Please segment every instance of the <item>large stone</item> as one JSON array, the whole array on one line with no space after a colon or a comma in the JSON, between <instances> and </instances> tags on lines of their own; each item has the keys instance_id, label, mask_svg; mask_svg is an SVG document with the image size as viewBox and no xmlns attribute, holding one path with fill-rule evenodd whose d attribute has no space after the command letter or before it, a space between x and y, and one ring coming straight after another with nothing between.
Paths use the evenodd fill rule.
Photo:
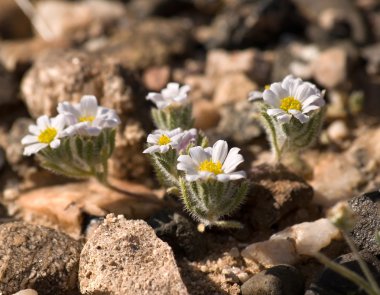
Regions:
<instances>
[{"instance_id":1,"label":"large stone","mask_svg":"<svg viewBox=\"0 0 380 295\"><path fill-rule=\"evenodd\" d=\"M124 5L118 2L102 0L70 2L64 1L49 0L47 1L38 1L36 7L36 12L33 20L36 26L40 28L44 28L48 37L52 38L68 37L81 40L86 37L94 37L106 30L110 26L115 24L117 20L126 15L126 10Z\"/></svg>"},{"instance_id":2,"label":"large stone","mask_svg":"<svg viewBox=\"0 0 380 295\"><path fill-rule=\"evenodd\" d=\"M301 273L294 267L290 265L279 265L274 267L267 269L255 275L242 285L241 290L243 295L264 295L268 294L273 295L302 295L304 292L304 280Z\"/></svg>"},{"instance_id":3,"label":"large stone","mask_svg":"<svg viewBox=\"0 0 380 295\"><path fill-rule=\"evenodd\" d=\"M223 105L235 103L247 100L249 92L253 90L257 90L258 86L243 73L231 73L233 74L228 74L222 77L217 84L213 99L214 104L219 107Z\"/></svg>"},{"instance_id":4,"label":"large stone","mask_svg":"<svg viewBox=\"0 0 380 295\"><path fill-rule=\"evenodd\" d=\"M261 165L251 169L249 176L251 180L251 188L244 207L249 213L251 219L251 223L256 227L263 228L268 228L277 222L287 214L299 208L306 207L310 202L313 196L313 190L311 186L307 184L304 180L282 167L274 167L267 165Z\"/></svg>"},{"instance_id":5,"label":"large stone","mask_svg":"<svg viewBox=\"0 0 380 295\"><path fill-rule=\"evenodd\" d=\"M332 241L336 239L340 239L340 234L339 230L326 219L322 218L312 222L306 222L294 225L271 236L270 240L281 239L286 240L290 240L294 241L296 252L300 255L313 256L317 253L322 249L328 246Z\"/></svg>"},{"instance_id":6,"label":"large stone","mask_svg":"<svg viewBox=\"0 0 380 295\"><path fill-rule=\"evenodd\" d=\"M171 249L166 243L157 238L153 229L141 220L127 220L121 216L108 215L104 222L96 231L85 245L81 254L79 273L80 292L87 294L131 295L138 294L144 294L159 295L163 294L184 295L188 293L183 283Z\"/></svg>"},{"instance_id":7,"label":"large stone","mask_svg":"<svg viewBox=\"0 0 380 295\"><path fill-rule=\"evenodd\" d=\"M199 41L210 48L236 48L247 47L258 44L261 45L270 43L286 28L298 23L298 18L294 13L294 9L290 1L234 1L228 1L223 9L213 20L209 27L202 28L197 33Z\"/></svg>"},{"instance_id":8,"label":"large stone","mask_svg":"<svg viewBox=\"0 0 380 295\"><path fill-rule=\"evenodd\" d=\"M70 295L79 294L77 287L77 280L80 250L81 250L81 243L74 240L63 234L47 228L38 226L30 225L20 222L0 224L0 293L6 295L10 295L22 289L31 288L35 289L40 295Z\"/></svg>"},{"instance_id":9,"label":"large stone","mask_svg":"<svg viewBox=\"0 0 380 295\"><path fill-rule=\"evenodd\" d=\"M349 68L348 63L348 56L345 50L337 47L333 47L322 52L319 56L314 63L314 74L316 81L324 87L328 88L332 88L343 85L342 84L347 81Z\"/></svg>"},{"instance_id":10,"label":"large stone","mask_svg":"<svg viewBox=\"0 0 380 295\"><path fill-rule=\"evenodd\" d=\"M64 52L59 50L40 57L24 78L21 87L25 102L31 115L35 117L42 115L54 115L59 102L66 101L74 103L79 101L84 94L91 94L96 96L100 105L115 109L121 119L122 123L118 130L116 137L116 145L110 169L113 174L118 177L140 178L149 172L147 158L141 153L145 144L147 130L151 128L148 104L143 97L145 94L140 82L132 72L123 68L117 60L83 52L75 51L68 51Z\"/></svg>"},{"instance_id":11,"label":"large stone","mask_svg":"<svg viewBox=\"0 0 380 295\"><path fill-rule=\"evenodd\" d=\"M340 231L326 219L322 218L313 222L305 222L291 226L271 236L270 239L265 241L254 243L246 247L241 253L242 257L249 263L254 262L265 267L269 267L281 264L293 264L299 261L304 256L312 257L321 250L329 245L333 240L340 239Z\"/></svg>"},{"instance_id":12,"label":"large stone","mask_svg":"<svg viewBox=\"0 0 380 295\"><path fill-rule=\"evenodd\" d=\"M255 82L263 83L267 82L271 68L271 63L269 57L263 53L254 49L250 49L239 51L228 52L220 49L214 49L216 50L211 50L207 53L206 62L206 70L205 68L206 75L211 77L216 76L222 76L233 73L244 73Z\"/></svg>"},{"instance_id":13,"label":"large stone","mask_svg":"<svg viewBox=\"0 0 380 295\"><path fill-rule=\"evenodd\" d=\"M215 104L210 101L203 99L197 99L193 104L193 116L195 120L195 127L204 130L209 129L216 126L218 123L220 119L220 113L218 109L215 105Z\"/></svg>"},{"instance_id":14,"label":"large stone","mask_svg":"<svg viewBox=\"0 0 380 295\"><path fill-rule=\"evenodd\" d=\"M281 239L272 239L261 242L254 243L245 248L241 253L242 257L248 262L252 261L260 265L268 268L274 266L284 264L295 264L299 258L294 245L291 240Z\"/></svg>"},{"instance_id":15,"label":"large stone","mask_svg":"<svg viewBox=\"0 0 380 295\"><path fill-rule=\"evenodd\" d=\"M157 236L161 239L169 244L173 250L175 254L181 257L185 257L190 260L193 260L203 258L208 250L207 245L205 245L205 233L201 233L196 229L196 225L186 217L180 214L165 209L150 217L148 224L153 227Z\"/></svg>"},{"instance_id":16,"label":"large stone","mask_svg":"<svg viewBox=\"0 0 380 295\"><path fill-rule=\"evenodd\" d=\"M367 193L353 198L349 201L350 206L354 212L356 216L355 224L353 229L351 233L352 239L359 249L370 251L373 255L380 255L380 246L375 237L376 233L380 230L380 191L376 191L371 193Z\"/></svg>"},{"instance_id":17,"label":"large stone","mask_svg":"<svg viewBox=\"0 0 380 295\"><path fill-rule=\"evenodd\" d=\"M122 29L109 38L103 47L97 50L100 53L117 59L125 66L130 69L138 70L147 68L151 66L161 66L166 64L171 60L173 56L180 56L187 52L190 47L192 42L191 34L191 24L188 20L179 18L166 19L164 18L151 18L140 22L134 23L127 27Z\"/></svg>"},{"instance_id":18,"label":"large stone","mask_svg":"<svg viewBox=\"0 0 380 295\"><path fill-rule=\"evenodd\" d=\"M334 0L336 1L325 0L315 1L311 2L307 0L292 0L298 11L307 21L315 26L308 26L309 36L311 37L316 41L323 42L330 41L334 39L342 39L344 38L351 39L358 43L364 43L368 38L367 28L364 20L360 12L352 1L346 0Z\"/></svg>"},{"instance_id":19,"label":"large stone","mask_svg":"<svg viewBox=\"0 0 380 295\"><path fill-rule=\"evenodd\" d=\"M147 218L160 209L163 204L153 192L144 186L134 183L113 180L112 183L118 190L113 190L105 187L94 181L46 187L23 193L19 196L15 204L19 208L18 213L26 221L55 228L60 230L76 238L79 238L85 225L86 216L104 216L110 212L117 214L123 214L129 218Z\"/></svg>"},{"instance_id":20,"label":"large stone","mask_svg":"<svg viewBox=\"0 0 380 295\"><path fill-rule=\"evenodd\" d=\"M329 268L325 268L314 283L313 282L305 295L329 295L352 294L363 295L367 294L351 281ZM364 275L357 260L355 255L352 253L348 253L336 258L334 261L344 267L354 272L363 277ZM380 262L378 258L367 251L362 251L358 254L365 262L374 276L376 281L380 284Z\"/></svg>"},{"instance_id":21,"label":"large stone","mask_svg":"<svg viewBox=\"0 0 380 295\"><path fill-rule=\"evenodd\" d=\"M15 0L1 0L0 19L0 39L9 39L26 38L32 36L32 26L30 21L26 15L21 11L17 4Z\"/></svg>"}]
</instances>

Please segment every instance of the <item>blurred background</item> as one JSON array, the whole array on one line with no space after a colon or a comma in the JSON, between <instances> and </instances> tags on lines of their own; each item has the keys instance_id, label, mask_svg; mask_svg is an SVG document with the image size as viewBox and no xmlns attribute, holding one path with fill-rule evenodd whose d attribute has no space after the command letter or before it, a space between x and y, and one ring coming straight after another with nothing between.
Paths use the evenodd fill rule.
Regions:
<instances>
[{"instance_id":1,"label":"blurred background","mask_svg":"<svg viewBox=\"0 0 380 295\"><path fill-rule=\"evenodd\" d=\"M380 114L380 2L376 0L250 0L140 0L118 1L96 0L81 1L55 0L0 0L0 147L1 186L6 187L22 182L24 189L67 181L39 169L33 160L23 157L20 141L32 119L44 114L55 115L57 103L61 101L78 101L83 94L95 94L102 105L115 108L122 119L122 127L118 130L116 151L111 165L113 177L133 180L151 185L151 169L146 158L141 154L147 135L153 128L149 115L150 103L144 99L148 91L158 91L171 81L190 85L197 127L205 130L211 139L223 138L243 148L251 159L268 148L261 128L252 116L253 106L245 100L251 90L262 90L265 85L291 74L313 82L327 91L328 107L326 125L320 140L321 145L338 151L347 148L358 127L376 125Z\"/></svg>"}]
</instances>

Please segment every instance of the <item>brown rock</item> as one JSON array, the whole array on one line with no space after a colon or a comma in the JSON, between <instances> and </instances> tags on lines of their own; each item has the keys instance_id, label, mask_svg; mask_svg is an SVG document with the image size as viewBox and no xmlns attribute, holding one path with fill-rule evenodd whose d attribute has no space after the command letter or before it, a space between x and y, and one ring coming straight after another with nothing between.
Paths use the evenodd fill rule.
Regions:
<instances>
[{"instance_id":1,"label":"brown rock","mask_svg":"<svg viewBox=\"0 0 380 295\"><path fill-rule=\"evenodd\" d=\"M73 39L82 39L89 36L93 37L98 35L108 27L114 24L117 20L126 15L126 11L125 7L122 3L102 0L90 1L69 2L63 1L50 0L48 1L41 1L37 2L35 16L33 20L38 27L45 27L49 31L49 35L54 38L69 37Z\"/></svg>"},{"instance_id":2,"label":"brown rock","mask_svg":"<svg viewBox=\"0 0 380 295\"><path fill-rule=\"evenodd\" d=\"M184 54L189 48L191 41L191 30L190 23L183 19L179 19L149 18L141 22L134 23L130 27L121 30L115 34L106 42L106 46L99 50L99 53L116 58L125 66L130 69L144 69L150 66L159 66L167 64L171 60L172 56Z\"/></svg>"},{"instance_id":3,"label":"brown rock","mask_svg":"<svg viewBox=\"0 0 380 295\"><path fill-rule=\"evenodd\" d=\"M229 74L222 77L217 84L213 99L214 104L217 106L221 106L226 104L235 103L239 101L247 100L249 92L253 90L257 90L258 86L248 78L245 74L241 73L232 73L234 74Z\"/></svg>"},{"instance_id":4,"label":"brown rock","mask_svg":"<svg viewBox=\"0 0 380 295\"><path fill-rule=\"evenodd\" d=\"M208 51L206 59L206 75L210 77L217 76L223 76L232 73L244 73L254 81L263 82L267 81L271 68L271 64L268 56L255 49L249 49L238 51L229 52L219 49Z\"/></svg>"},{"instance_id":5,"label":"brown rock","mask_svg":"<svg viewBox=\"0 0 380 295\"><path fill-rule=\"evenodd\" d=\"M80 250L81 250L81 244L65 235L48 228L26 224L21 222L13 222L0 225L0 292L5 295L10 295L22 289L29 288L33 288L41 295L69 295L79 294L77 287L77 280Z\"/></svg>"},{"instance_id":6,"label":"brown rock","mask_svg":"<svg viewBox=\"0 0 380 295\"><path fill-rule=\"evenodd\" d=\"M143 81L147 89L158 92L166 86L169 81L170 77L170 70L169 66L156 66L158 67L153 67L149 68L144 72L143 77Z\"/></svg>"},{"instance_id":7,"label":"brown rock","mask_svg":"<svg viewBox=\"0 0 380 295\"><path fill-rule=\"evenodd\" d=\"M113 181L118 191L107 188L95 182L91 182L69 184L36 189L26 193L22 193L16 203L19 208L19 215L26 221L55 228L65 232L75 238L78 238L82 232L85 214L95 216L104 216L110 212L117 214L123 214L129 218L147 218L162 207L160 200L152 191L140 185L127 182Z\"/></svg>"},{"instance_id":8,"label":"brown rock","mask_svg":"<svg viewBox=\"0 0 380 295\"><path fill-rule=\"evenodd\" d=\"M65 101L72 102L78 102L83 95L88 94L95 95L101 105L115 109L121 119L122 123L118 130L116 138L116 146L113 159L111 163L111 172L118 177L140 178L149 172L147 160L141 152L145 144L146 138L146 130L150 128L150 117L148 104L143 97L142 86L133 73L123 68L117 60L77 51L69 51L63 52L59 50L40 57L23 79L21 88L27 106L32 116L36 117L43 114L50 115L56 114L56 108L59 102Z\"/></svg>"},{"instance_id":9,"label":"brown rock","mask_svg":"<svg viewBox=\"0 0 380 295\"><path fill-rule=\"evenodd\" d=\"M190 85L191 89L191 97L192 101L210 99L212 98L215 88L217 80L217 79L206 76L204 75L199 74L195 75L187 75L184 79L184 84Z\"/></svg>"},{"instance_id":10,"label":"brown rock","mask_svg":"<svg viewBox=\"0 0 380 295\"><path fill-rule=\"evenodd\" d=\"M203 99L199 99L194 102L193 107L193 115L195 119L195 127L201 129L205 130L216 126L218 123L220 119L220 115L218 110L215 105L211 102L207 100Z\"/></svg>"},{"instance_id":11,"label":"brown rock","mask_svg":"<svg viewBox=\"0 0 380 295\"><path fill-rule=\"evenodd\" d=\"M188 293L182 280L171 249L166 243L157 238L153 229L141 220L127 220L122 216L108 215L104 222L86 244L81 254L79 276L81 292L87 294L97 294L122 295L146 294L159 295L163 294L184 295Z\"/></svg>"},{"instance_id":12,"label":"brown rock","mask_svg":"<svg viewBox=\"0 0 380 295\"><path fill-rule=\"evenodd\" d=\"M68 48L71 44L68 40L64 39L58 39L51 41L46 41L42 39L36 37L31 39L21 40L15 40L3 42L0 43L0 61L4 66L7 70L13 72L17 70L23 72L41 55L53 49L60 48Z\"/></svg>"},{"instance_id":13,"label":"brown rock","mask_svg":"<svg viewBox=\"0 0 380 295\"><path fill-rule=\"evenodd\" d=\"M314 174L313 179L310 183L316 192L314 200L315 203L322 206L327 207L334 205L336 202L348 199L363 180L362 176L360 172L352 161L351 162L345 154L341 155L333 153L326 153L322 156L321 154L314 167Z\"/></svg>"},{"instance_id":14,"label":"brown rock","mask_svg":"<svg viewBox=\"0 0 380 295\"><path fill-rule=\"evenodd\" d=\"M313 196L313 188L309 185L301 178L294 174L288 171L283 167L272 167L268 165L261 165L251 169L249 176L251 180L251 188L245 203L245 207L251 219L251 223L255 226L261 228L267 228L276 223L287 214L299 208L307 206L310 202Z\"/></svg>"},{"instance_id":15,"label":"brown rock","mask_svg":"<svg viewBox=\"0 0 380 295\"><path fill-rule=\"evenodd\" d=\"M3 107L9 105L15 104L15 103L19 102L19 100L17 96L17 83L15 77L8 71L7 71L4 67L0 62L0 89L2 89L0 93L0 106Z\"/></svg>"},{"instance_id":16,"label":"brown rock","mask_svg":"<svg viewBox=\"0 0 380 295\"><path fill-rule=\"evenodd\" d=\"M331 48L331 49L324 50L316 60L314 64L314 75L316 80L323 86L329 88L333 88L337 86L342 84L346 80L348 73L348 57L346 53L343 49L339 48Z\"/></svg>"},{"instance_id":17,"label":"brown rock","mask_svg":"<svg viewBox=\"0 0 380 295\"><path fill-rule=\"evenodd\" d=\"M1 0L0 19L0 37L5 39L9 39L26 38L32 36L32 27L30 21L24 13L20 9L17 4L15 0Z\"/></svg>"}]
</instances>

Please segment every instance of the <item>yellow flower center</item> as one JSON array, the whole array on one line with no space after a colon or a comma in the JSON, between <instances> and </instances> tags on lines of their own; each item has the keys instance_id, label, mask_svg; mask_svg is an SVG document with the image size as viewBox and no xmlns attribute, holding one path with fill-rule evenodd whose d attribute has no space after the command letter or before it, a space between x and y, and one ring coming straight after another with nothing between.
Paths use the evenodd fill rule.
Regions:
<instances>
[{"instance_id":1,"label":"yellow flower center","mask_svg":"<svg viewBox=\"0 0 380 295\"><path fill-rule=\"evenodd\" d=\"M171 141L171 139L166 135L161 135L161 136L158 141L158 145L165 145L170 143Z\"/></svg>"},{"instance_id":2,"label":"yellow flower center","mask_svg":"<svg viewBox=\"0 0 380 295\"><path fill-rule=\"evenodd\" d=\"M212 160L205 160L199 165L198 170L199 171L205 171L213 173L216 175L223 173L222 167L222 163L219 161L216 163L212 162Z\"/></svg>"},{"instance_id":3,"label":"yellow flower center","mask_svg":"<svg viewBox=\"0 0 380 295\"><path fill-rule=\"evenodd\" d=\"M264 88L265 90L269 90L270 89L270 85L265 85Z\"/></svg>"},{"instance_id":4,"label":"yellow flower center","mask_svg":"<svg viewBox=\"0 0 380 295\"><path fill-rule=\"evenodd\" d=\"M90 122L94 121L95 117L93 116L82 116L84 117L80 117L79 120L81 122Z\"/></svg>"},{"instance_id":5,"label":"yellow flower center","mask_svg":"<svg viewBox=\"0 0 380 295\"><path fill-rule=\"evenodd\" d=\"M49 144L50 143L54 140L57 134L57 130L55 128L49 127L40 133L38 137L38 141L41 143Z\"/></svg>"},{"instance_id":6,"label":"yellow flower center","mask_svg":"<svg viewBox=\"0 0 380 295\"><path fill-rule=\"evenodd\" d=\"M295 97L290 96L282 99L281 100L280 108L285 111L287 112L290 110L296 110L300 111L302 107L301 102L294 98Z\"/></svg>"}]
</instances>

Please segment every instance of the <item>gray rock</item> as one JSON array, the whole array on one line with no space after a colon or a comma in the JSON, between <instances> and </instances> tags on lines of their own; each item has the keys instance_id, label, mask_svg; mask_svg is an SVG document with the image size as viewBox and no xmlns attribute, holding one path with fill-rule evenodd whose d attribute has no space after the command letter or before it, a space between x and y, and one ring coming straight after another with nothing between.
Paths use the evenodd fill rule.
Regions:
<instances>
[{"instance_id":1,"label":"gray rock","mask_svg":"<svg viewBox=\"0 0 380 295\"><path fill-rule=\"evenodd\" d=\"M205 34L207 37L200 41L205 43L210 48L222 47L231 48L240 48L243 46L250 46L253 44L265 44L273 41L284 29L292 26L298 19L294 12L291 2L287 0L278 1L274 0L268 1L231 1L231 4L226 6L224 10L214 18L210 28L208 28Z\"/></svg>"},{"instance_id":2,"label":"gray rock","mask_svg":"<svg viewBox=\"0 0 380 295\"><path fill-rule=\"evenodd\" d=\"M349 200L349 204L354 212L356 213L357 219L354 227L351 233L354 242L360 250L366 250L370 251L373 255L380 255L380 246L377 242L375 236L376 232L380 229L380 191L374 191L376 192L367 193L363 195L352 198L354 199Z\"/></svg>"},{"instance_id":3,"label":"gray rock","mask_svg":"<svg viewBox=\"0 0 380 295\"><path fill-rule=\"evenodd\" d=\"M368 36L366 25L359 11L355 6L353 2L348 0L327 0L313 1L311 2L307 0L292 0L298 11L305 19L311 23L308 29L310 38L317 42L325 42L337 39L351 39L358 43L366 43Z\"/></svg>"},{"instance_id":4,"label":"gray rock","mask_svg":"<svg viewBox=\"0 0 380 295\"><path fill-rule=\"evenodd\" d=\"M204 257L207 250L207 244L205 244L205 233L202 234L197 230L196 225L183 215L166 210L162 210L150 218L148 222L154 229L157 236L171 246L176 255L184 256L191 260Z\"/></svg>"},{"instance_id":5,"label":"gray rock","mask_svg":"<svg viewBox=\"0 0 380 295\"><path fill-rule=\"evenodd\" d=\"M122 295L142 294L157 295L165 294L182 295L188 294L177 267L171 248L164 242L157 238L153 229L141 220L127 220L122 216L116 217L111 213L106 218L103 224L98 227L85 245L81 254L79 273L79 280L81 292L89 295L93 294Z\"/></svg>"},{"instance_id":6,"label":"gray rock","mask_svg":"<svg viewBox=\"0 0 380 295\"><path fill-rule=\"evenodd\" d=\"M241 286L242 295L298 295L303 294L304 290L304 279L299 271L295 267L288 265L279 265L263 271L256 275L255 275L247 281Z\"/></svg>"},{"instance_id":7,"label":"gray rock","mask_svg":"<svg viewBox=\"0 0 380 295\"><path fill-rule=\"evenodd\" d=\"M282 167L274 167L267 165L260 165L252 169L249 174L251 181L251 188L245 203L243 210L247 212L251 219L252 225L259 228L267 228L276 223L287 214L297 209L305 207L309 204L313 196L313 188L301 178Z\"/></svg>"},{"instance_id":8,"label":"gray rock","mask_svg":"<svg viewBox=\"0 0 380 295\"><path fill-rule=\"evenodd\" d=\"M31 225L20 222L0 224L0 293L7 295L13 294L21 289L32 288L36 290L41 295L70 295L79 294L77 287L77 280L80 250L81 250L81 243L76 241L65 235L54 230L44 227Z\"/></svg>"},{"instance_id":9,"label":"gray rock","mask_svg":"<svg viewBox=\"0 0 380 295\"><path fill-rule=\"evenodd\" d=\"M350 294L363 295L367 294L363 291L360 291L358 286L353 283L332 270L326 267L321 274L316 282L312 283L309 289L305 295L341 295ZM367 265L377 281L380 285L380 260L369 252L367 251L361 251L360 254L362 258L367 264ZM334 261L345 267L364 277L358 262L355 257L354 253L348 253L337 258Z\"/></svg>"}]
</instances>

